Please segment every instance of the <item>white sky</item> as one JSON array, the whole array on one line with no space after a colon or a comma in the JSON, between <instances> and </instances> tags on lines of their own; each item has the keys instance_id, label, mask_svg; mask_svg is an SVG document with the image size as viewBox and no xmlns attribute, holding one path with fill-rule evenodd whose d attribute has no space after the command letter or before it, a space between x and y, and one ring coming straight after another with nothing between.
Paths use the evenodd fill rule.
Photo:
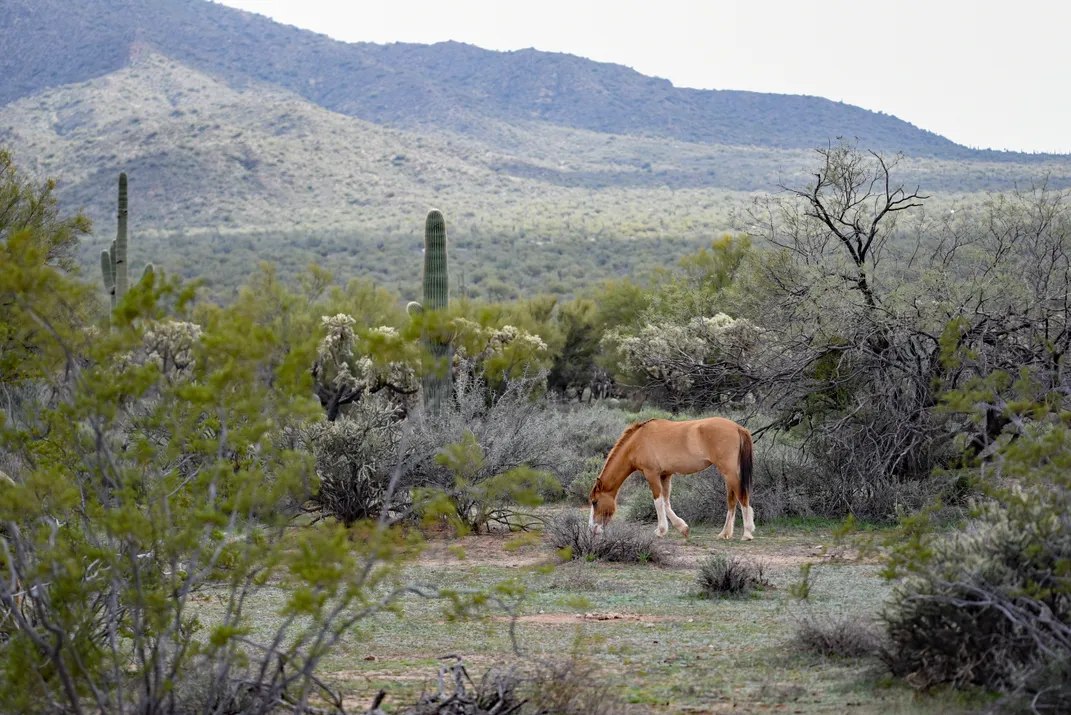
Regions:
<instances>
[{"instance_id":1,"label":"white sky","mask_svg":"<svg viewBox=\"0 0 1071 715\"><path fill-rule=\"evenodd\" d=\"M972 147L1071 153L1071 0L935 0L893 3L862 0L645 0L373 0L221 0L227 4L347 41L432 43L451 39L498 51L532 47L627 65L645 74L666 78L678 86L816 95L885 112Z\"/></svg>"}]
</instances>

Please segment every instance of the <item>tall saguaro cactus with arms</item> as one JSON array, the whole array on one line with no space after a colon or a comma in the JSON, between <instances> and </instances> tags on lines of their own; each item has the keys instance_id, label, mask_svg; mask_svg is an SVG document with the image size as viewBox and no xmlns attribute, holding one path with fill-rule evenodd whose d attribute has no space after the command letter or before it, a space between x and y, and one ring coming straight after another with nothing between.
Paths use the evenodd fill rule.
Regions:
<instances>
[{"instance_id":1,"label":"tall saguaro cactus with arms","mask_svg":"<svg viewBox=\"0 0 1071 715\"><path fill-rule=\"evenodd\" d=\"M437 412L450 400L452 386L451 373L452 344L442 328L441 318L449 308L449 276L445 219L440 211L432 209L426 218L423 276L423 303L412 302L406 307L411 317L426 312L423 333L423 340L431 360L423 372L422 383L425 407L428 412Z\"/></svg>"},{"instance_id":2,"label":"tall saguaro cactus with arms","mask_svg":"<svg viewBox=\"0 0 1071 715\"><path fill-rule=\"evenodd\" d=\"M128 266L128 175L124 172L119 175L117 225L117 235L109 250L101 251L101 266L104 285L111 298L112 311L129 288ZM155 269L150 262L143 271L142 280L148 277Z\"/></svg>"}]
</instances>

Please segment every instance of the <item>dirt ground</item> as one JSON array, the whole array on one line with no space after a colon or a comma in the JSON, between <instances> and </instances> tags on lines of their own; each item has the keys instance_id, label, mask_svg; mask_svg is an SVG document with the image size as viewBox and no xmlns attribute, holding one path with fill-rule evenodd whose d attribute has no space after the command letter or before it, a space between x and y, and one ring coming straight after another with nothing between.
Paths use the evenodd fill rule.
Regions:
<instances>
[{"instance_id":1,"label":"dirt ground","mask_svg":"<svg viewBox=\"0 0 1071 715\"><path fill-rule=\"evenodd\" d=\"M629 713L952 713L966 710L953 695L920 695L900 684L885 681L875 662L842 658L826 658L802 652L792 644L797 622L808 615L843 615L873 620L892 588L879 574L880 564L859 560L855 553L834 543L832 523L758 523L754 541L721 541L714 538L720 526L694 526L689 540L672 531L665 541L669 557L665 564L618 564L578 561L563 563L541 537L504 535L434 538L406 575L442 588L489 587L513 578L527 591L514 625L524 658L516 656L509 635L511 617L493 610L478 618L458 620L447 617L440 602L416 600L406 603L402 614L380 614L346 637L323 663L322 678L341 691L355 711L362 712L381 689L388 693L382 708L394 713L426 691L435 691L443 655L460 655L475 681L489 668L516 665L537 658L561 660L573 655L592 663L611 684L611 692ZM699 599L695 579L700 562L716 553L729 553L763 563L769 587L744 599ZM810 564L810 598L804 603L790 594L804 564ZM273 605L268 597L262 605L267 629Z\"/></svg>"},{"instance_id":2,"label":"dirt ground","mask_svg":"<svg viewBox=\"0 0 1071 715\"><path fill-rule=\"evenodd\" d=\"M552 548L542 541L518 546L516 537L508 535L472 536L432 541L415 566L423 578L445 584L489 584L512 576L522 580L529 593L515 627L522 647L529 656L562 658L574 653L598 664L629 712L699 713L746 712L826 713L946 713L961 710L954 699L920 695L901 685L883 683L874 663L849 659L829 659L801 652L791 645L795 622L809 614L849 615L862 619L873 618L890 591L875 562L859 560L855 551L835 545L830 524L759 524L754 542L724 541L713 538L720 527L695 527L687 540L674 532L665 539L670 558L664 565L559 562ZM366 705L381 688L387 691L386 710L395 709L436 685L439 655L460 654L474 678L490 667L518 663L507 636L509 616L492 614L476 621L452 622L430 604L416 604L401 618L384 618L332 659L332 678L354 704ZM695 578L701 561L722 551L762 562L771 586L749 598L707 600L696 597ZM811 564L811 597L803 603L789 594L803 564Z\"/></svg>"}]
</instances>

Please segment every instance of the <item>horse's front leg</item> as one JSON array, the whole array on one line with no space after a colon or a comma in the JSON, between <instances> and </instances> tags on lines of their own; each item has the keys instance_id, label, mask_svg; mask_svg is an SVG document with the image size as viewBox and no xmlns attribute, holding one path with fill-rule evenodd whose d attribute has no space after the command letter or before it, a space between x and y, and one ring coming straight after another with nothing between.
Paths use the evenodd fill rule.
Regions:
<instances>
[{"instance_id":1,"label":"horse's front leg","mask_svg":"<svg viewBox=\"0 0 1071 715\"><path fill-rule=\"evenodd\" d=\"M660 537L665 535L668 531L668 525L665 495L662 489L662 483L661 476L657 474L651 475L644 473L651 489L658 522L656 529L656 535Z\"/></svg>"}]
</instances>

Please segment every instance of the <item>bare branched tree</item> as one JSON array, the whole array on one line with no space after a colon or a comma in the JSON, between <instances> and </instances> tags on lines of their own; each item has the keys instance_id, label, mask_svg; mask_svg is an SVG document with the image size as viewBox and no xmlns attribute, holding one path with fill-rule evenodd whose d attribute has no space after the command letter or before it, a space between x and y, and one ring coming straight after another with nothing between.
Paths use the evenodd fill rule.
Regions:
<instances>
[{"instance_id":1,"label":"bare branched tree","mask_svg":"<svg viewBox=\"0 0 1071 715\"><path fill-rule=\"evenodd\" d=\"M924 206L926 196L894 180L896 161L843 143L820 151L822 165L811 183L756 202L743 218L754 236L772 250L760 252L740 294L739 314L750 317L765 330L758 392L779 415L779 427L807 422L811 446L831 476L829 497L840 510L886 512L901 500L906 483L921 484L937 466L952 464L961 452L952 441L960 428L972 430L975 451L998 434L1005 424L996 410L978 427L941 408L941 394L977 374L1031 364L1056 364L1069 346L1067 303L1071 280L1067 251L1071 245L1071 217L1066 194L1038 188L990 198L980 210L929 217ZM948 356L962 350L975 357L969 365Z\"/></svg>"}]
</instances>

